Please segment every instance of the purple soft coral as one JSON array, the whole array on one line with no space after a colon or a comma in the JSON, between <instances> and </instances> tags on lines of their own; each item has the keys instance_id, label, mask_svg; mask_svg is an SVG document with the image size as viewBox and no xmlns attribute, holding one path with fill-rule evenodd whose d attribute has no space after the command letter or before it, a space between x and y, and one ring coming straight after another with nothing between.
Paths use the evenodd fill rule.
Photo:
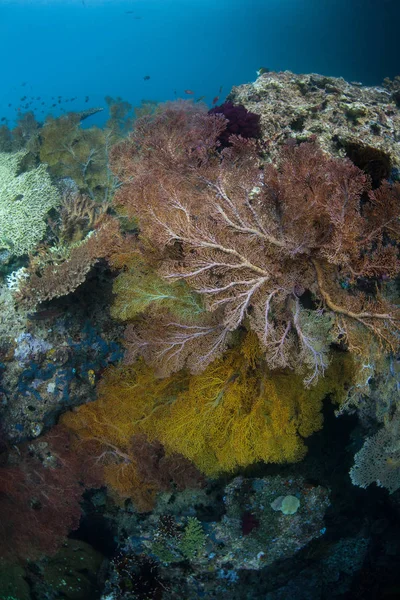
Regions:
<instances>
[{"instance_id":1,"label":"purple soft coral","mask_svg":"<svg viewBox=\"0 0 400 600\"><path fill-rule=\"evenodd\" d=\"M260 116L254 113L249 112L243 105L236 105L229 101L227 101L221 105L213 108L209 112L209 114L223 114L228 121L226 129L221 133L218 139L222 147L226 147L229 146L229 139L231 135L239 135L245 138L257 138L261 136L260 120Z\"/></svg>"}]
</instances>

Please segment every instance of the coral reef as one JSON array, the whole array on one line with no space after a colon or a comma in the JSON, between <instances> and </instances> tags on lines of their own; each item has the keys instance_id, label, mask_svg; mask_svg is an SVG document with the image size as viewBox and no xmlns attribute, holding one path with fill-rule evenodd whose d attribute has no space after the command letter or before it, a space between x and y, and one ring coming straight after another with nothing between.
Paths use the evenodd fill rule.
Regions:
<instances>
[{"instance_id":1,"label":"coral reef","mask_svg":"<svg viewBox=\"0 0 400 600\"><path fill-rule=\"evenodd\" d=\"M361 568L367 552L369 540L361 536L351 538L343 538L328 551L321 561L318 568L306 568L302 571L292 580L264 596L265 600L285 600L292 596L301 600L308 600L317 594L331 598L342 598L348 591L352 577Z\"/></svg>"},{"instance_id":2,"label":"coral reef","mask_svg":"<svg viewBox=\"0 0 400 600\"><path fill-rule=\"evenodd\" d=\"M256 82L234 88L225 104L210 110L200 102L177 101L161 105L148 101L136 109L120 98L106 97L110 116L104 128L80 126L97 108L38 123L32 113L21 115L14 130L0 127L0 434L0 597L94 599L103 593L103 600L230 598L234 599L380 598L379 577L387 572L396 586L400 473L399 330L400 215L399 78L371 88L337 78L261 70Z\"/></svg>"},{"instance_id":3,"label":"coral reef","mask_svg":"<svg viewBox=\"0 0 400 600\"><path fill-rule=\"evenodd\" d=\"M323 518L329 503L327 490L319 486L308 485L300 478L285 479L278 477L247 479L240 477L235 479L223 489L223 516L215 521L201 518L201 509L197 513L191 506L193 502L205 511L207 506L215 508L219 501L215 497L206 495L188 496L185 492L176 495L177 508L172 501L159 502L153 512L132 525L128 539L121 547L120 555L111 564L103 598L140 598L139 582L144 576L143 571L138 578L138 565L151 561L155 581L163 582L163 599L172 599L177 589L189 600L200 597L223 597L226 593L234 594L245 573L254 573L264 569L279 559L292 557L308 542L323 535L325 531ZM301 504L296 514L282 515L271 508L271 503L282 494L295 494ZM132 581L132 588L127 587L128 580Z\"/></svg>"},{"instance_id":4,"label":"coral reef","mask_svg":"<svg viewBox=\"0 0 400 600\"><path fill-rule=\"evenodd\" d=\"M38 437L46 427L53 426L59 415L69 407L79 404L95 397L94 385L99 373L107 366L118 362L122 355L120 346L116 342L103 338L89 320L81 325L81 332L74 331L74 327L67 328L62 316L58 313L58 321L52 329L46 332L43 338L31 333L24 333L15 339L13 354L3 363L2 380L3 405L0 412L6 424L4 428L9 439L15 442L23 440L27 437ZM38 328L33 327L32 331L41 331L40 323Z\"/></svg>"},{"instance_id":5,"label":"coral reef","mask_svg":"<svg viewBox=\"0 0 400 600\"><path fill-rule=\"evenodd\" d=\"M313 538L324 534L323 516L329 504L329 498L326 489L320 487L307 486L300 478L285 480L279 477L248 480L236 477L225 489L224 501L226 512L221 521L213 526L212 531L218 543L222 541L230 551L215 560L220 569L228 564L230 568L259 569L280 559L290 557ZM296 497L299 502L298 511L279 512L273 505L277 498L289 495ZM255 526L244 535L244 519L248 519L251 514Z\"/></svg>"},{"instance_id":6,"label":"coral reef","mask_svg":"<svg viewBox=\"0 0 400 600\"><path fill-rule=\"evenodd\" d=\"M101 567L104 557L87 543L79 540L66 540L54 556L47 556L34 562L26 562L15 566L0 560L0 599L5 600L29 600L33 597L46 598L61 596L70 600L96 600L99 596L99 588L96 575Z\"/></svg>"}]
</instances>

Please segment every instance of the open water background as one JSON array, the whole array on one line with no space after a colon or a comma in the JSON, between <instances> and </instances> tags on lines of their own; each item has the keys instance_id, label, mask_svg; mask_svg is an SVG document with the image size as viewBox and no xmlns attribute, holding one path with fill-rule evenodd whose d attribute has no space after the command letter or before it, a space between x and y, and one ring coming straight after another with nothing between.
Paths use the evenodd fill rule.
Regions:
<instances>
[{"instance_id":1,"label":"open water background","mask_svg":"<svg viewBox=\"0 0 400 600\"><path fill-rule=\"evenodd\" d=\"M193 90L195 98L203 96L210 106L215 95L222 101L232 86L254 80L259 67L300 72L317 72L359 81L367 85L378 85L385 76L393 77L400 72L399 32L400 26L400 0L0 0L0 53L1 59L0 118L5 117L12 123L18 113L25 112L27 100L21 101L24 96L35 99L30 106L41 120L50 112L56 116L67 110L78 110L104 104L104 95L120 96L137 106L142 99L162 101L186 96L184 90Z\"/></svg>"}]
</instances>

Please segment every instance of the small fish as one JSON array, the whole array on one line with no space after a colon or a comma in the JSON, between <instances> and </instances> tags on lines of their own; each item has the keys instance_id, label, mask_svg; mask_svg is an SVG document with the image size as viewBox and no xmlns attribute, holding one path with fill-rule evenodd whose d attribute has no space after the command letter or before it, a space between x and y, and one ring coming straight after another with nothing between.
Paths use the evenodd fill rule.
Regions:
<instances>
[{"instance_id":1,"label":"small fish","mask_svg":"<svg viewBox=\"0 0 400 600\"><path fill-rule=\"evenodd\" d=\"M219 96L215 96L213 99L212 104L215 105L219 100Z\"/></svg>"},{"instance_id":2,"label":"small fish","mask_svg":"<svg viewBox=\"0 0 400 600\"><path fill-rule=\"evenodd\" d=\"M6 119L6 117L2 117L1 120L1 122L4 122Z\"/></svg>"},{"instance_id":3,"label":"small fish","mask_svg":"<svg viewBox=\"0 0 400 600\"><path fill-rule=\"evenodd\" d=\"M89 100L89 98L87 95L85 98L85 102L86 104Z\"/></svg>"},{"instance_id":4,"label":"small fish","mask_svg":"<svg viewBox=\"0 0 400 600\"><path fill-rule=\"evenodd\" d=\"M13 105L10 103L9 102L8 107L11 107Z\"/></svg>"},{"instance_id":5,"label":"small fish","mask_svg":"<svg viewBox=\"0 0 400 600\"><path fill-rule=\"evenodd\" d=\"M195 92L189 89L185 89L187 90L184 90L184 93L188 95L193 95L194 93Z\"/></svg>"},{"instance_id":6,"label":"small fish","mask_svg":"<svg viewBox=\"0 0 400 600\"><path fill-rule=\"evenodd\" d=\"M221 94L222 93L223 85L221 85L219 89L219 94Z\"/></svg>"},{"instance_id":7,"label":"small fish","mask_svg":"<svg viewBox=\"0 0 400 600\"><path fill-rule=\"evenodd\" d=\"M52 107L56 107L57 105L55 102L53 105L52 103Z\"/></svg>"},{"instance_id":8,"label":"small fish","mask_svg":"<svg viewBox=\"0 0 400 600\"><path fill-rule=\"evenodd\" d=\"M26 86L26 82L23 82L21 85L22 87Z\"/></svg>"},{"instance_id":9,"label":"small fish","mask_svg":"<svg viewBox=\"0 0 400 600\"><path fill-rule=\"evenodd\" d=\"M28 319L31 321L39 321L53 319L63 315L64 309L60 307L53 307L37 311L34 313L28 313Z\"/></svg>"},{"instance_id":10,"label":"small fish","mask_svg":"<svg viewBox=\"0 0 400 600\"><path fill-rule=\"evenodd\" d=\"M203 95L201 96L194 101L196 102L200 102L205 99L206 95Z\"/></svg>"},{"instance_id":11,"label":"small fish","mask_svg":"<svg viewBox=\"0 0 400 600\"><path fill-rule=\"evenodd\" d=\"M147 75L142 78L146 81L150 79L150 77L151 76Z\"/></svg>"}]
</instances>

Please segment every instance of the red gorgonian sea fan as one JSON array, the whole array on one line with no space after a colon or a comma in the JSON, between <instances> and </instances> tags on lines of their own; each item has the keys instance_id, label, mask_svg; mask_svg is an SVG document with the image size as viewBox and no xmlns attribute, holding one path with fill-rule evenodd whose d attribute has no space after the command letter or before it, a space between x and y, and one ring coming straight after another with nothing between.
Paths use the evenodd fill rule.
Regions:
<instances>
[{"instance_id":1,"label":"red gorgonian sea fan","mask_svg":"<svg viewBox=\"0 0 400 600\"><path fill-rule=\"evenodd\" d=\"M128 326L126 334L129 361L140 354L164 375L186 366L194 372L201 370L225 349L232 332L244 325L257 333L270 368L307 368L305 382L309 384L325 371L330 342L338 341L354 352L367 354L372 341L385 350L398 348L399 310L386 298L385 287L400 272L398 258L400 185L385 184L372 192L369 178L349 160L329 157L314 142L283 148L278 165L262 163L256 142L232 135L229 148L219 150L217 139L224 127L222 115L207 115L191 105L171 104L156 116L139 119L131 136L112 150L112 168L123 183L114 200L130 216L138 216L141 240L147 240L162 258L154 265L166 282L185 281L203 300L205 310L200 317L177 320L159 303L158 313Z\"/></svg>"},{"instance_id":2,"label":"red gorgonian sea fan","mask_svg":"<svg viewBox=\"0 0 400 600\"><path fill-rule=\"evenodd\" d=\"M14 448L5 465L0 467L0 533L2 542L0 550L0 557L11 560L20 559L34 559L44 555L55 553L70 531L78 528L81 514L81 508L79 502L86 487L100 487L102 483L95 465L90 465L90 470L86 468L84 454L71 449L70 434L64 427L56 426L52 431L35 441L21 445L18 449Z\"/></svg>"}]
</instances>

